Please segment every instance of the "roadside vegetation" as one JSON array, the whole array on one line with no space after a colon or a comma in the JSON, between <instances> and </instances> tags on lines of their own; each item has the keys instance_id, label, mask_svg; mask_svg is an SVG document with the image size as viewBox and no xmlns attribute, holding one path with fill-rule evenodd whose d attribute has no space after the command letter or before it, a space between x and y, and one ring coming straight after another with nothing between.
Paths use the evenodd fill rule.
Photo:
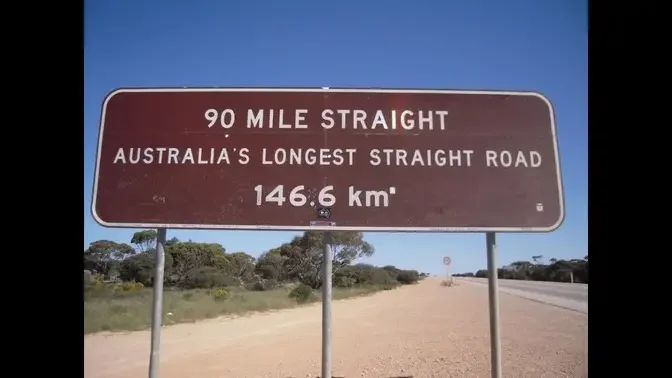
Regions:
<instances>
[{"instance_id":1,"label":"roadside vegetation","mask_svg":"<svg viewBox=\"0 0 672 378\"><path fill-rule=\"evenodd\" d=\"M187 322L213 317L279 309L320 301L322 248L322 233L309 231L255 258L244 252L227 253L223 245L212 243L184 242L174 238L165 243L166 263L164 285L164 324ZM144 230L134 234L129 244L105 240L93 242L84 252L84 332L139 330L151 327L151 308L156 230ZM377 267L367 264L352 264L359 258L373 256L374 248L357 232L332 232L333 268L333 296L336 300L370 294L382 290L390 290L402 285L413 284L427 275L413 270L403 270L393 266Z\"/></svg>"},{"instance_id":2,"label":"roadside vegetation","mask_svg":"<svg viewBox=\"0 0 672 378\"><path fill-rule=\"evenodd\" d=\"M562 282L589 283L589 269L588 255L584 259L558 260L554 258L549 259L549 264L543 263L543 256L533 256L533 261L518 261L497 270L498 278L503 279ZM472 277L487 278L488 270L480 270L475 273L467 273L455 274L456 277Z\"/></svg>"}]
</instances>

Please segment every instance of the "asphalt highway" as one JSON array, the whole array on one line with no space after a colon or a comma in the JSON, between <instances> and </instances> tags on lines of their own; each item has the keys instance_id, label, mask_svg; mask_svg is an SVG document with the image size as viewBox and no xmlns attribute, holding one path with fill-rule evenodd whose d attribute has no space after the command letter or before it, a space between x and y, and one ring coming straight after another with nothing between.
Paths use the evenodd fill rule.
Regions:
<instances>
[{"instance_id":1,"label":"asphalt highway","mask_svg":"<svg viewBox=\"0 0 672 378\"><path fill-rule=\"evenodd\" d=\"M521 297L556 306L565 308L588 314L588 286L587 284L527 281L498 279L500 293L504 293ZM459 277L456 281L487 287L488 279Z\"/></svg>"}]
</instances>

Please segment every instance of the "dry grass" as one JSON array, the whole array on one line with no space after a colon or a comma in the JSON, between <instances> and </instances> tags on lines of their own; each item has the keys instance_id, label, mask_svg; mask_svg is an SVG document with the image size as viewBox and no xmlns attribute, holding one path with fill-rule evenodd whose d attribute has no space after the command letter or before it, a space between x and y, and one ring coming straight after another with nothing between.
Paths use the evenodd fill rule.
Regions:
<instances>
[{"instance_id":1,"label":"dry grass","mask_svg":"<svg viewBox=\"0 0 672 378\"><path fill-rule=\"evenodd\" d=\"M295 285L285 285L278 289L265 291L250 291L240 288L226 288L230 296L225 300L216 300L214 296L216 289L178 290L165 290L163 303L164 321L166 325L189 322L226 315L238 315L253 312L259 312L289 308L298 306L297 300L287 297ZM146 288L138 290L124 291L112 286L104 286L87 290L84 306L84 334L105 331L133 331L146 329L151 326L152 288ZM333 299L337 300L366 295L385 289L381 286L363 286L349 289L333 288ZM316 292L315 300L321 300L321 293Z\"/></svg>"}]
</instances>

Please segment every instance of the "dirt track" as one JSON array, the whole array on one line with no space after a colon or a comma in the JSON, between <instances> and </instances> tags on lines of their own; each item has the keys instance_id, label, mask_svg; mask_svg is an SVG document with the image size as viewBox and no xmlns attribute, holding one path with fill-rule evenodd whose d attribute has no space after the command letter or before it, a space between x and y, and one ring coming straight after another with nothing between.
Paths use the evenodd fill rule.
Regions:
<instances>
[{"instance_id":1,"label":"dirt track","mask_svg":"<svg viewBox=\"0 0 672 378\"><path fill-rule=\"evenodd\" d=\"M453 288L440 287L438 278L429 278L419 284L362 298L333 302L333 373L335 377L363 377L382 378L406 376L421 377L490 377L490 365L487 293L486 288L465 284ZM163 328L161 378L316 377L320 375L321 343L321 307L317 304L312 306L233 319L207 321ZM501 300L503 377L585 377L587 369L587 315L581 314L502 293ZM149 331L110 335L98 334L85 337L85 378L116 377L146 377L149 352Z\"/></svg>"}]
</instances>

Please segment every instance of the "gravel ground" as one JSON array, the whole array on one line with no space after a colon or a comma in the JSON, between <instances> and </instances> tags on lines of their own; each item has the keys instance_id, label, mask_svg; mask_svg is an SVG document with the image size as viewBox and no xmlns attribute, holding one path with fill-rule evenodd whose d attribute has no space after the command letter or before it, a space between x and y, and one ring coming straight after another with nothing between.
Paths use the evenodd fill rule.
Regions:
<instances>
[{"instance_id":1,"label":"gravel ground","mask_svg":"<svg viewBox=\"0 0 672 378\"><path fill-rule=\"evenodd\" d=\"M362 298L338 301L333 303L333 377L485 377L490 377L490 363L487 289L474 285L464 284L454 287L442 287L438 278L428 278L419 284ZM321 349L321 309L319 304L305 307L232 319L209 320L193 324L183 324L163 328L161 378L317 377L320 373ZM500 294L503 377L587 377L587 315L506 294ZM124 334L98 334L85 336L85 378L113 377L117 378L146 377L149 352L149 331Z\"/></svg>"}]
</instances>

